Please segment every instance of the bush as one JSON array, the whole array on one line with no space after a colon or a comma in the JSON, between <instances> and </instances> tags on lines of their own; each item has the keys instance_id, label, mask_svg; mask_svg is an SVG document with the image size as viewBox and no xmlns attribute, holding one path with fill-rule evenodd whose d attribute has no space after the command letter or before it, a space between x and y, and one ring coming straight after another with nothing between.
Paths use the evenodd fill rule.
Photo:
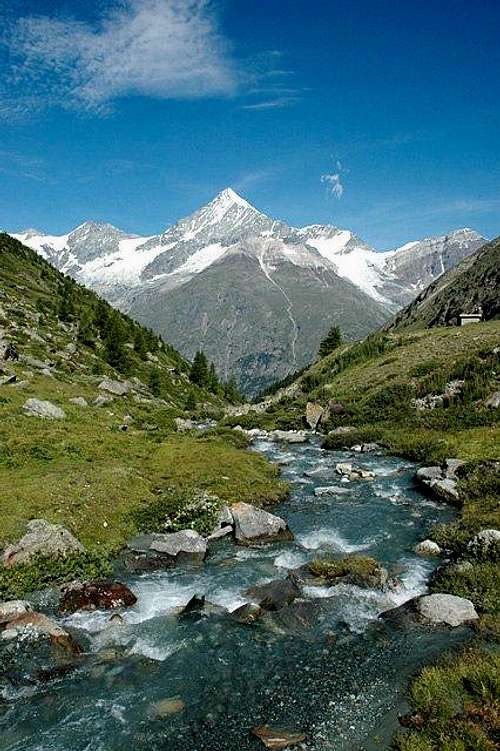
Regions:
<instances>
[{"instance_id":1,"label":"bush","mask_svg":"<svg viewBox=\"0 0 500 751\"><path fill-rule=\"evenodd\" d=\"M0 568L0 600L6 600L19 598L31 592L77 580L93 580L109 576L111 572L111 565L108 557L102 554L89 553L54 557L38 555L30 564L22 564L7 568Z\"/></svg>"},{"instance_id":2,"label":"bush","mask_svg":"<svg viewBox=\"0 0 500 751\"><path fill-rule=\"evenodd\" d=\"M347 446L348 447L353 445L379 441L382 437L383 433L381 429L373 427L355 429L347 433L337 434L331 434L326 437L321 447L330 450L340 450Z\"/></svg>"},{"instance_id":3,"label":"bush","mask_svg":"<svg viewBox=\"0 0 500 751\"><path fill-rule=\"evenodd\" d=\"M198 490L179 490L172 488L166 488L158 498L144 507L132 511L130 517L139 531L147 533L168 533L180 531L186 529L193 529L201 535L206 536L212 532L216 525L221 504L218 497L206 492Z\"/></svg>"},{"instance_id":4,"label":"bush","mask_svg":"<svg viewBox=\"0 0 500 751\"><path fill-rule=\"evenodd\" d=\"M456 566L446 567L441 568L432 580L430 588L432 592L446 592L471 600L479 611L491 614L500 614L500 580L497 562L484 562L482 563L472 563L470 568L457 570Z\"/></svg>"}]
</instances>

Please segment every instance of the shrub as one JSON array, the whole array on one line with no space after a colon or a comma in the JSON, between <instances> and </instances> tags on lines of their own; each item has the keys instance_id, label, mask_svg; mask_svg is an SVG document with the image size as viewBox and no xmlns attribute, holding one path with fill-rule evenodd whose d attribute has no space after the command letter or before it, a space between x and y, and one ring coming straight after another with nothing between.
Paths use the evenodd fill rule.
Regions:
<instances>
[{"instance_id":1,"label":"shrub","mask_svg":"<svg viewBox=\"0 0 500 751\"><path fill-rule=\"evenodd\" d=\"M28 564L22 564L7 568L0 568L0 600L18 599L28 593L49 587L59 585L75 580L93 580L109 576L111 572L111 565L109 559L106 555L94 553L85 553L72 555L54 557L39 555Z\"/></svg>"},{"instance_id":2,"label":"shrub","mask_svg":"<svg viewBox=\"0 0 500 751\"><path fill-rule=\"evenodd\" d=\"M180 490L172 488L167 488L152 502L131 512L129 516L139 531L147 533L164 532L175 532L187 529L192 529L205 536L210 534L216 525L221 502L218 497L206 492L198 490Z\"/></svg>"}]
</instances>

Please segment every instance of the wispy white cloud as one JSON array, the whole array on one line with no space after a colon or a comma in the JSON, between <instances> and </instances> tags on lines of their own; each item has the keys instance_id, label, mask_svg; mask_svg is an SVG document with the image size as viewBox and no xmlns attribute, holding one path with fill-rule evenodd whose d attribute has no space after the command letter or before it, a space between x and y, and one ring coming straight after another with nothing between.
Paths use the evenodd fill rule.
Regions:
<instances>
[{"instance_id":1,"label":"wispy white cloud","mask_svg":"<svg viewBox=\"0 0 500 751\"><path fill-rule=\"evenodd\" d=\"M143 95L161 98L192 98L233 94L237 86L237 78L226 41L219 32L210 0L116 0L113 9L95 26L74 20L63 20L47 17L25 17L17 21L10 34L10 52L15 62L10 74L10 85L17 84L25 93L28 86L42 101L66 107L75 107L93 111L106 111L114 100L124 95Z\"/></svg>"},{"instance_id":2,"label":"wispy white cloud","mask_svg":"<svg viewBox=\"0 0 500 751\"><path fill-rule=\"evenodd\" d=\"M261 110L278 109L287 107L300 101L300 97L284 95L270 99L266 99L259 102L243 105L242 105L241 109L248 110Z\"/></svg>"},{"instance_id":3,"label":"wispy white cloud","mask_svg":"<svg viewBox=\"0 0 500 751\"><path fill-rule=\"evenodd\" d=\"M322 183L326 184L328 194L338 199L339 199L344 195L344 186L342 180L342 173L345 171L341 162L337 160L336 163L336 172L324 174L320 178Z\"/></svg>"}]
</instances>

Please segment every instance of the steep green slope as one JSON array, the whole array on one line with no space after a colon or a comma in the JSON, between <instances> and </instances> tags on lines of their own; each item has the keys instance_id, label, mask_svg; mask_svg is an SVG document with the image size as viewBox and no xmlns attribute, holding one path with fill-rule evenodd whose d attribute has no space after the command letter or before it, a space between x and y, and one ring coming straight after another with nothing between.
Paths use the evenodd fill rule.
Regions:
<instances>
[{"instance_id":1,"label":"steep green slope","mask_svg":"<svg viewBox=\"0 0 500 751\"><path fill-rule=\"evenodd\" d=\"M73 283L30 250L3 234L0 238L0 451L0 548L25 532L27 520L40 517L66 525L92 553L105 557L119 549L137 530L133 512L163 497L168 511L168 499L187 498L199 489L210 491L226 501L241 500L262 504L275 500L287 490L270 464L216 434L175 433L175 417L193 415L184 411L186 402L195 403L198 416L220 414L224 403L213 394L190 384L187 364L174 349L128 318L116 312L94 294ZM44 419L26 414L25 404L30 398L48 401L65 412L63 419ZM100 387L105 377L124 384L124 395L114 394ZM20 360L1 360L6 344L13 345ZM2 600L2 574L0 570L0 596Z\"/></svg>"},{"instance_id":2,"label":"steep green slope","mask_svg":"<svg viewBox=\"0 0 500 751\"><path fill-rule=\"evenodd\" d=\"M440 277L428 287L408 306L398 313L388 325L387 329L418 328L451 324L456 324L460 313L473 311L476 306L481 306L486 320L494 319L500 317L500 237L484 246Z\"/></svg>"}]
</instances>

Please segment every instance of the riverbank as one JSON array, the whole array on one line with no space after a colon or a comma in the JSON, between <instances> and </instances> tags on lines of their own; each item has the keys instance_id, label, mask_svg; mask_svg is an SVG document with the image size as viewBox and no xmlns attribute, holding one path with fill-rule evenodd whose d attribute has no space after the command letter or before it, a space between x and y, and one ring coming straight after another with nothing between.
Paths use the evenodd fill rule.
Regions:
<instances>
[{"instance_id":1,"label":"riverbank","mask_svg":"<svg viewBox=\"0 0 500 751\"><path fill-rule=\"evenodd\" d=\"M429 658L471 638L469 629L401 631L377 622L377 614L423 592L436 561L416 555L413 549L432 524L451 518L449 510L422 495L413 485L414 468L404 460L378 455L354 456L352 452L327 453L314 441L296 445L262 440L254 446L282 468L283 479L291 484L290 497L272 509L288 521L296 541L278 541L252 548L236 546L226 538L213 542L204 567L182 566L141 576L127 575L125 581L137 598L137 604L121 611L122 623L109 622L109 611L80 612L57 620L84 648L85 655L60 682L42 684L30 674L31 698L21 706L12 702L19 691L26 699L23 681L9 691L9 726L2 726L9 751L18 751L13 738L22 736L24 750L34 748L41 733L53 751L66 751L89 735L107 751L131 743L138 749L165 742L175 751L188 745L219 750L222 738L227 749L258 749L259 742L248 734L252 727L264 724L293 727L307 736L305 749L351 749L354 742L372 748L374 734L389 742L397 716L406 710L401 698L407 677ZM285 585L291 573L303 580L302 568L317 559L353 555L374 557L387 571L393 585L387 589L343 583L301 583L299 600L264 615L253 625L235 623L227 613L248 601L247 588L273 580ZM210 612L180 617L179 612L195 593L212 604ZM173 697L183 709L168 720L152 719L155 705ZM335 467L350 461L375 478L346 482ZM70 703L74 723L65 725ZM56 690L59 701L46 705Z\"/></svg>"}]
</instances>

